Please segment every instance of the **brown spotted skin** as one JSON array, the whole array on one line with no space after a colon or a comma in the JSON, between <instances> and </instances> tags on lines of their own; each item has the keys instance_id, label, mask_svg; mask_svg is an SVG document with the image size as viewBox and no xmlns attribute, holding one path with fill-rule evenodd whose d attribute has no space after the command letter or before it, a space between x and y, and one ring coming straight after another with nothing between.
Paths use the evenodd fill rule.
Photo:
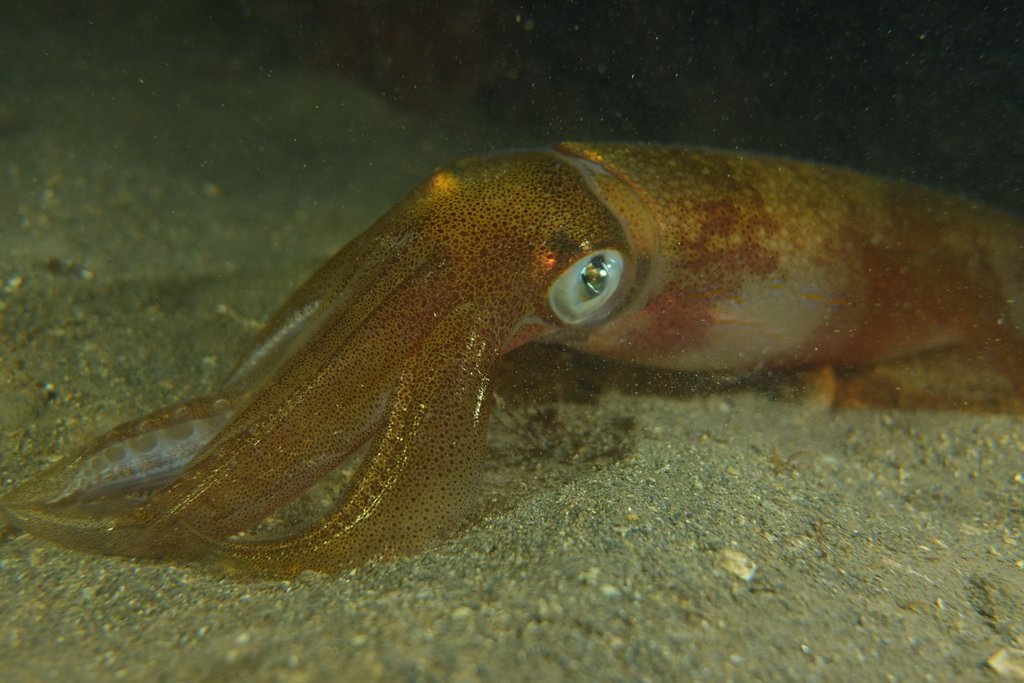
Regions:
<instances>
[{"instance_id":1,"label":"brown spotted skin","mask_svg":"<svg viewBox=\"0 0 1024 683\"><path fill-rule=\"evenodd\" d=\"M231 405L231 420L173 483L140 503L66 504L54 496L98 446L22 485L0 503L8 524L72 547L104 553L177 559L210 559L241 573L287 575L306 570L331 571L419 550L454 530L475 498L492 395L491 378L500 353L540 337L610 357L667 367L745 371L761 367L859 363L961 340L986 353L1019 389L1024 386L1024 231L1018 219L958 199L837 169L767 157L667 147L565 143L549 150L467 159L440 170L325 264L278 312L220 392L116 428L113 435L142 433L166 425L170 414L208 415L213 406ZM548 309L547 290L571 263L605 247L624 255L623 282L600 322L568 328ZM326 515L290 537L257 541L237 539L358 452L366 453L345 494Z\"/></svg>"}]
</instances>

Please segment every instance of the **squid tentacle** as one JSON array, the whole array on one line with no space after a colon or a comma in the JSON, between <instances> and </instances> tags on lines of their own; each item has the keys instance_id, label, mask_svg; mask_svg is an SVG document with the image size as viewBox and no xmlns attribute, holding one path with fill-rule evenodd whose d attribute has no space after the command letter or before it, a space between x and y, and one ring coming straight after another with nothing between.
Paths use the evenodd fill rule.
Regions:
<instances>
[{"instance_id":1,"label":"squid tentacle","mask_svg":"<svg viewBox=\"0 0 1024 683\"><path fill-rule=\"evenodd\" d=\"M215 560L227 568L249 573L287 575L310 569L326 571L421 549L431 541L452 531L475 499L491 406L491 375L501 350L501 336L480 327L484 314L475 306L467 302L458 306L431 330L420 349L405 362L391 402L379 449L362 463L345 495L327 515L304 531L285 538L268 540L218 540L197 532ZM439 444L433 436L440 428L453 437ZM453 346L452 338L463 342Z\"/></svg>"}]
</instances>

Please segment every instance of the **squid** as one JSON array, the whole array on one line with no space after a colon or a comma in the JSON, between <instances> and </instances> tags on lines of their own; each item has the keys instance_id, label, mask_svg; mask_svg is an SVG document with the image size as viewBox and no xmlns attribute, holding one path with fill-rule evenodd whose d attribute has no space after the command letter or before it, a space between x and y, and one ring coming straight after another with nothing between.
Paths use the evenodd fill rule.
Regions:
<instances>
[{"instance_id":1,"label":"squid","mask_svg":"<svg viewBox=\"0 0 1024 683\"><path fill-rule=\"evenodd\" d=\"M469 158L440 169L328 261L284 304L216 392L118 426L75 455L14 488L0 502L0 514L8 526L70 547L97 553L187 561L208 561L242 574L287 576L308 570L328 572L420 551L457 530L476 499L492 406L496 365L503 353L537 339L622 361L678 370L747 373L765 369L866 364L942 346L965 345L985 357L1020 397L1024 392L1024 222L1015 216L930 190L823 165L743 153L649 145L562 143L546 149ZM252 533L300 496L344 466L355 469L323 510L282 533Z\"/></svg>"}]
</instances>

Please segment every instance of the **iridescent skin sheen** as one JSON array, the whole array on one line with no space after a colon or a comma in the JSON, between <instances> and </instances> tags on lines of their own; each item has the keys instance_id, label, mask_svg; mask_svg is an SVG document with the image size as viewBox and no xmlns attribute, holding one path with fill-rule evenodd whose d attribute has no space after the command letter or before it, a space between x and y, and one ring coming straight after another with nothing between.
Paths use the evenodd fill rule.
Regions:
<instances>
[{"instance_id":1,"label":"iridescent skin sheen","mask_svg":"<svg viewBox=\"0 0 1024 683\"><path fill-rule=\"evenodd\" d=\"M307 569L328 571L420 550L457 528L476 495L492 398L492 376L500 354L539 337L607 357L669 368L749 371L763 368L866 363L951 343L969 344L986 355L1020 393L1024 390L1024 226L1018 218L937 193L834 168L761 156L667 147L565 143L546 150L467 159L440 170L325 264L280 310L219 392L118 427L68 462L25 482L0 503L7 524L66 545L94 552L175 559L210 559L245 573L288 575ZM239 538L358 452L364 456L345 493L327 513L291 535L262 541Z\"/></svg>"}]
</instances>

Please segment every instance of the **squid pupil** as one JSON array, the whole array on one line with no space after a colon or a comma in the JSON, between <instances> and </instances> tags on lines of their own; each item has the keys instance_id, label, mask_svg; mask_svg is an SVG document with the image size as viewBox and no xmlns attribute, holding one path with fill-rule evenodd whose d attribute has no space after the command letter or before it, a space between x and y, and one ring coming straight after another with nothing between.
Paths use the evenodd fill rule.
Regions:
<instances>
[{"instance_id":1,"label":"squid pupil","mask_svg":"<svg viewBox=\"0 0 1024 683\"><path fill-rule=\"evenodd\" d=\"M600 295L604 290L607 284L608 272L603 256L595 256L586 265L581 272L581 280L587 292L594 296Z\"/></svg>"}]
</instances>

